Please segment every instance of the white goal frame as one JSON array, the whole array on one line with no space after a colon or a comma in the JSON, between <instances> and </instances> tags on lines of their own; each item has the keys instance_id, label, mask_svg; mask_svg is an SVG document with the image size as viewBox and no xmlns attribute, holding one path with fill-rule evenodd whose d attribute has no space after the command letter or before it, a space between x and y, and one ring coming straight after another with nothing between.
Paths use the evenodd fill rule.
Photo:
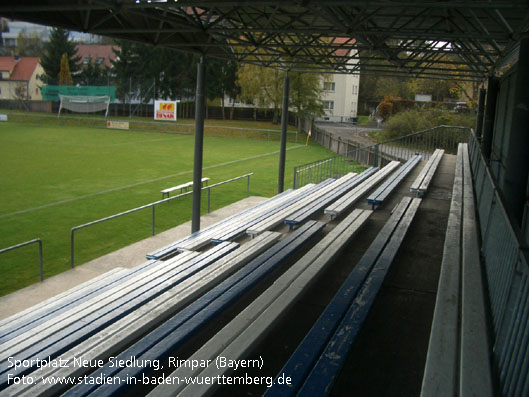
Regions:
<instances>
[{"instance_id":1,"label":"white goal frame","mask_svg":"<svg viewBox=\"0 0 529 397\"><path fill-rule=\"evenodd\" d=\"M109 108L110 100L110 96L77 96L63 95L59 94L60 102L58 113L58 117L60 117L61 111L63 108L69 110L73 112L82 113L90 113L105 110L105 118L107 117Z\"/></svg>"}]
</instances>

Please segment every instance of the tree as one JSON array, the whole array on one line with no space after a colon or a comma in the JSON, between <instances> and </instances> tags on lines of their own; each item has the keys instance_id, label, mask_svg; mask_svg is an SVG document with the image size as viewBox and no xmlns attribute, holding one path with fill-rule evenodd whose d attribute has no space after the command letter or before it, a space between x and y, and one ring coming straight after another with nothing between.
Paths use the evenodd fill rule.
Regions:
<instances>
[{"instance_id":1,"label":"tree","mask_svg":"<svg viewBox=\"0 0 529 397\"><path fill-rule=\"evenodd\" d=\"M82 85L88 85L100 86L108 84L111 72L110 68L102 66L93 61L83 65L82 71L78 74L77 81Z\"/></svg>"},{"instance_id":2,"label":"tree","mask_svg":"<svg viewBox=\"0 0 529 397\"><path fill-rule=\"evenodd\" d=\"M80 56L76 56L77 52L76 44L69 40L69 31L58 28L52 28L50 35L50 40L44 46L44 54L41 58L40 62L44 70L44 75L40 75L40 80L48 84L52 84L57 82L61 65L61 61L63 54L67 53L68 66L70 73L75 74L79 69Z\"/></svg>"},{"instance_id":3,"label":"tree","mask_svg":"<svg viewBox=\"0 0 529 397\"><path fill-rule=\"evenodd\" d=\"M272 107L274 111L273 123L279 123L279 110L282 103L284 78L286 72L275 69L246 64L240 67L237 74L238 79L237 82L241 89L241 97L244 102L250 103L262 107ZM323 104L320 98L323 91L322 79L322 75L317 73L308 73L290 72L290 86L289 107L295 108L298 119L311 115L315 116L323 114Z\"/></svg>"},{"instance_id":4,"label":"tree","mask_svg":"<svg viewBox=\"0 0 529 397\"><path fill-rule=\"evenodd\" d=\"M323 115L324 113L322 100L320 99L323 92L322 75L315 73L299 73L295 72L290 74L290 107L294 108L296 112L296 116L298 120L298 127L302 119L315 117Z\"/></svg>"},{"instance_id":5,"label":"tree","mask_svg":"<svg viewBox=\"0 0 529 397\"><path fill-rule=\"evenodd\" d=\"M207 95L208 99L212 100L221 97L222 117L225 120L224 101L225 96L236 97L240 90L237 84L237 64L232 61L214 58L210 58L206 64L206 77Z\"/></svg>"},{"instance_id":6,"label":"tree","mask_svg":"<svg viewBox=\"0 0 529 397\"><path fill-rule=\"evenodd\" d=\"M279 122L279 111L282 101L284 72L275 69L258 66L250 64L244 64L239 69L237 73L237 82L241 89L241 97L244 102L256 105L262 107L272 107L274 112L273 120L274 124Z\"/></svg>"},{"instance_id":7,"label":"tree","mask_svg":"<svg viewBox=\"0 0 529 397\"><path fill-rule=\"evenodd\" d=\"M16 55L23 57L41 57L44 53L44 45L41 39L36 32L31 32L28 36L23 30L18 34L17 42Z\"/></svg>"},{"instance_id":8,"label":"tree","mask_svg":"<svg viewBox=\"0 0 529 397\"><path fill-rule=\"evenodd\" d=\"M125 41L117 41L119 49L114 51L116 55L113 65L113 72L115 76L117 88L117 97L125 101L131 95L144 99L151 96L175 99L186 97L194 94L194 87L196 79L196 67L197 57L190 54L153 46Z\"/></svg>"},{"instance_id":9,"label":"tree","mask_svg":"<svg viewBox=\"0 0 529 397\"><path fill-rule=\"evenodd\" d=\"M72 77L69 68L68 58L68 54L64 53L61 59L60 67L60 71L58 77L59 81L59 85L64 86L69 86L73 85L73 82Z\"/></svg>"}]
</instances>

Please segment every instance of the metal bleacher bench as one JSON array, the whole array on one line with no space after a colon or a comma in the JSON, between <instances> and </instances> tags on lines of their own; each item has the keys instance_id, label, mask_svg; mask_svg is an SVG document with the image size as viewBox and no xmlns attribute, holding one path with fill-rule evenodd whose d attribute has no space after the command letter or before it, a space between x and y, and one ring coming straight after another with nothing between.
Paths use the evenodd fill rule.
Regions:
<instances>
[{"instance_id":1,"label":"metal bleacher bench","mask_svg":"<svg viewBox=\"0 0 529 397\"><path fill-rule=\"evenodd\" d=\"M83 396L92 393L99 395L116 395L125 393L130 384L125 380L133 376L152 375L153 368L137 366L126 368L120 367L116 362L134 357L138 360L145 360L164 359L219 316L245 293L254 287L257 283L270 274L292 255L322 231L325 224L321 222L311 221L274 245L237 271L222 281L144 337L140 339L102 367L98 368L88 377L95 379L102 374L106 377L111 376L115 379L120 378L121 382L101 385L96 382L84 382L67 391L63 396Z\"/></svg>"},{"instance_id":2,"label":"metal bleacher bench","mask_svg":"<svg viewBox=\"0 0 529 397\"><path fill-rule=\"evenodd\" d=\"M166 194L168 198L169 197L171 192L175 191L180 189L181 194L184 191L188 191L189 188L193 186L193 181L171 187L160 191L162 194L162 198L164 198ZM211 178L205 177L204 176L201 180L201 185L207 184L210 179Z\"/></svg>"},{"instance_id":3,"label":"metal bleacher bench","mask_svg":"<svg viewBox=\"0 0 529 397\"><path fill-rule=\"evenodd\" d=\"M392 262L420 205L421 199L417 198L403 197L384 226L316 322L279 373L290 374L291 385L281 385L276 382L264 396L292 396L296 395L309 396L319 396L328 395L343 366L348 354L358 335L389 271Z\"/></svg>"},{"instance_id":4,"label":"metal bleacher bench","mask_svg":"<svg viewBox=\"0 0 529 397\"><path fill-rule=\"evenodd\" d=\"M7 386L8 375L21 376L32 371L37 364L31 359L54 357L67 351L86 339L109 326L113 323L140 308L149 302L213 263L238 247L238 243L223 243L206 252L200 253L191 252L161 263L157 266L150 268L147 274L141 273L121 283L117 286L54 317L48 321L32 328L0 345L0 390ZM31 365L14 369L9 367L8 356L20 360L30 360Z\"/></svg>"},{"instance_id":5,"label":"metal bleacher bench","mask_svg":"<svg viewBox=\"0 0 529 397\"><path fill-rule=\"evenodd\" d=\"M247 228L262 220L270 217L279 211L304 197L318 187L310 184L296 190L289 190L275 196L253 207L225 219L213 225L192 234L180 240L176 241L153 252L147 253L147 259L160 259L179 251L194 250L200 249L211 243L219 243L223 241L228 241L246 232Z\"/></svg>"},{"instance_id":6,"label":"metal bleacher bench","mask_svg":"<svg viewBox=\"0 0 529 397\"><path fill-rule=\"evenodd\" d=\"M383 203L383 202L391 193L397 186L419 162L423 158L419 155L415 155L408 160L405 164L396 171L374 192L367 198L367 203L372 205L373 210L377 206Z\"/></svg>"},{"instance_id":7,"label":"metal bleacher bench","mask_svg":"<svg viewBox=\"0 0 529 397\"><path fill-rule=\"evenodd\" d=\"M467 144L459 144L453 190L442 261L437 295L421 392L423 397L457 395L493 396L493 391L491 370L484 299L484 288L481 275L480 252L474 204L473 190Z\"/></svg>"},{"instance_id":8,"label":"metal bleacher bench","mask_svg":"<svg viewBox=\"0 0 529 397\"><path fill-rule=\"evenodd\" d=\"M343 177L336 180L337 186L308 203L287 217L283 222L289 225L291 230L306 221L316 213L325 207L356 187L377 172L378 168L376 167L371 167L359 174L354 176L347 180Z\"/></svg>"},{"instance_id":9,"label":"metal bleacher bench","mask_svg":"<svg viewBox=\"0 0 529 397\"><path fill-rule=\"evenodd\" d=\"M317 279L323 272L331 266L334 260L347 245L359 232L373 211L356 209L343 220L267 289L212 338L190 357L190 360L213 360L219 356L223 356L238 359L245 357L257 343L262 340L284 315L310 287L313 281ZM151 396L165 396L169 395L190 396L207 395L211 394L216 385L192 385L162 385L152 391ZM210 376L223 376L230 368L220 369L212 366L207 368L200 368L180 367L170 375L175 377Z\"/></svg>"},{"instance_id":10,"label":"metal bleacher bench","mask_svg":"<svg viewBox=\"0 0 529 397\"><path fill-rule=\"evenodd\" d=\"M444 153L444 150L440 149L436 149L425 166L423 168L418 176L412 184L410 188L410 192L418 197L422 197L426 191L430 183Z\"/></svg>"},{"instance_id":11,"label":"metal bleacher bench","mask_svg":"<svg viewBox=\"0 0 529 397\"><path fill-rule=\"evenodd\" d=\"M394 170L400 165L400 161L392 161L385 166L380 170L372 175L332 204L325 208L324 213L332 219L338 216L347 209L353 205L370 190L383 180L386 176Z\"/></svg>"},{"instance_id":12,"label":"metal bleacher bench","mask_svg":"<svg viewBox=\"0 0 529 397\"><path fill-rule=\"evenodd\" d=\"M81 357L87 360L95 360L101 357L109 357L117 354L126 346L180 310L216 285L224 279L234 273L275 244L280 237L278 233L268 232L251 241L244 244L242 249L236 249L197 272L168 290L127 315L113 322L109 326L95 334L81 341L69 350L56 357L71 362L73 357ZM21 384L12 385L6 390L9 395L17 395L21 393L38 394L55 394L67 388L67 384ZM67 366L61 368L51 366L35 369L37 376L73 377L83 375L95 370L88 367ZM195 252L188 252L178 255L179 261L183 264L199 260L199 254ZM151 261L169 269L171 261L177 260L174 258L165 262ZM119 290L122 286L118 285L114 287ZM95 301L92 306L97 306Z\"/></svg>"}]
</instances>

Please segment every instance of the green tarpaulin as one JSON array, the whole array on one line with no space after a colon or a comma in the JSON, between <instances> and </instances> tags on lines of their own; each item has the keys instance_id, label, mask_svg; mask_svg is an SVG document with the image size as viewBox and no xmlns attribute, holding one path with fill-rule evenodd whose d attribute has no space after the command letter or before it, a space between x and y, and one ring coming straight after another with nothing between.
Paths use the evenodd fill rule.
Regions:
<instances>
[{"instance_id":1,"label":"green tarpaulin","mask_svg":"<svg viewBox=\"0 0 529 397\"><path fill-rule=\"evenodd\" d=\"M42 96L44 100L59 101L59 94L69 96L110 96L110 102L114 102L116 97L116 86L66 86L46 85L42 87Z\"/></svg>"}]
</instances>

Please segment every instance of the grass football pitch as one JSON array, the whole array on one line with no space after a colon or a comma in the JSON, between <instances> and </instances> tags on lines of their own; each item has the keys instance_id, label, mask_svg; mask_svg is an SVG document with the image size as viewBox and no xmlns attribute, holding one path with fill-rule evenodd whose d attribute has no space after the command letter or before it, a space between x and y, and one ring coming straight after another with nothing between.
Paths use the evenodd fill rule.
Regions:
<instances>
[{"instance_id":1,"label":"grass football pitch","mask_svg":"<svg viewBox=\"0 0 529 397\"><path fill-rule=\"evenodd\" d=\"M36 238L42 238L44 255L44 278L67 270L70 266L70 231L72 227L134 208L161 199L160 190L192 180L194 137L189 135L49 125L10 122L0 124L0 249ZM212 184L252 172L250 194L269 197L277 193L277 182L279 142L229 137L206 136L204 145L203 176L209 177ZM80 264L147 237L151 235L152 210L147 209L78 231L75 238L75 263ZM32 245L0 255L0 296L38 281L38 246ZM293 167L333 155L328 150L316 144L292 143L287 144L285 188L291 188ZM156 234L191 219L191 195L156 207ZM214 189L211 193L211 211L246 197L246 178ZM203 194L202 213L206 213L207 195Z\"/></svg>"}]
</instances>

